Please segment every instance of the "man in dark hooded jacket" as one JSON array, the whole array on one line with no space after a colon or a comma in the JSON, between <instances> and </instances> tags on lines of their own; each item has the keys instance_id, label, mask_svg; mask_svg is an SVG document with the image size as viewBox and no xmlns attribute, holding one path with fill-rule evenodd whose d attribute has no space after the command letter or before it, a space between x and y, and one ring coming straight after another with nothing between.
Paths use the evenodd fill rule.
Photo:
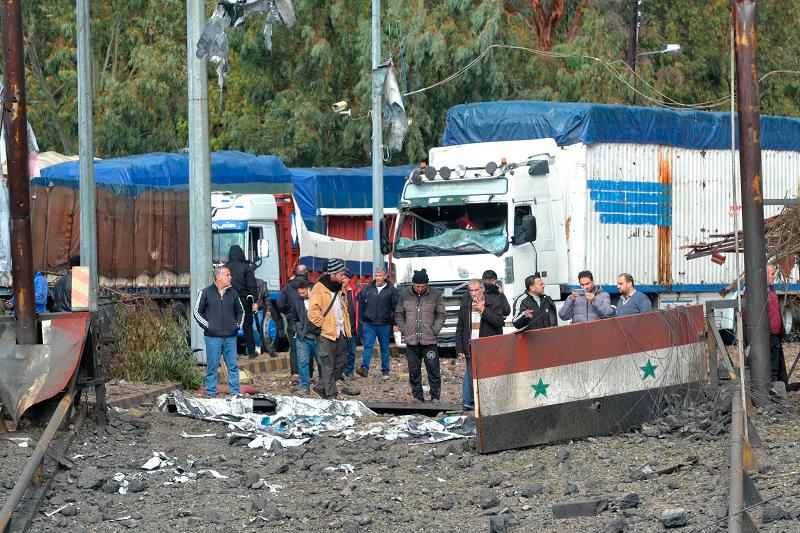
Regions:
<instances>
[{"instance_id":1,"label":"man in dark hooded jacket","mask_svg":"<svg viewBox=\"0 0 800 533\"><path fill-rule=\"evenodd\" d=\"M504 318L508 316L511 312L511 307L500 286L496 272L492 270L485 270L481 279L483 281L485 289L485 293L493 295L499 303L501 312ZM467 304L471 305L472 299L468 290L463 294L461 305Z\"/></svg>"},{"instance_id":2,"label":"man in dark hooded jacket","mask_svg":"<svg viewBox=\"0 0 800 533\"><path fill-rule=\"evenodd\" d=\"M237 245L231 245L228 256L229 260L224 266L229 269L232 279L231 285L241 299L244 312L243 330L246 355L250 357L256 357L255 342L252 328L253 314L258 312L257 295L257 285L253 267L246 259L243 249Z\"/></svg>"},{"instance_id":3,"label":"man in dark hooded jacket","mask_svg":"<svg viewBox=\"0 0 800 533\"><path fill-rule=\"evenodd\" d=\"M72 268L76 266L80 266L80 256L74 256L69 258L69 264L70 270L56 281L52 292L53 304L53 312L72 312L71 302Z\"/></svg>"},{"instance_id":4,"label":"man in dark hooded jacket","mask_svg":"<svg viewBox=\"0 0 800 533\"><path fill-rule=\"evenodd\" d=\"M308 269L304 264L299 264L295 270L295 276L285 284L280 293L277 303L278 310L286 316L287 322L287 335L290 341L290 371L292 378L293 385L299 382L299 372L296 347L296 336L297 328L296 321L292 320L290 316L290 311L301 299L298 294L298 287L301 282L305 282L309 292L314 286L308 281Z\"/></svg>"}]
</instances>

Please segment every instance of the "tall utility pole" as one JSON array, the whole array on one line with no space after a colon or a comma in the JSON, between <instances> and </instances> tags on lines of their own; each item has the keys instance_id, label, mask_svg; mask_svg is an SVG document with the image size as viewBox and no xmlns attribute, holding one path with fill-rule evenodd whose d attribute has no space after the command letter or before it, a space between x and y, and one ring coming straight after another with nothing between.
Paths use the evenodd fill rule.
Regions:
<instances>
[{"instance_id":1,"label":"tall utility pole","mask_svg":"<svg viewBox=\"0 0 800 533\"><path fill-rule=\"evenodd\" d=\"M211 268L212 264L211 249L210 164L208 124L208 93L206 60L196 58L197 44L202 33L204 25L204 2L197 0L187 0L187 40L188 82L189 198L190 224L190 277L191 305L194 310L199 291L211 284ZM191 331L191 348L198 356L198 362L205 362L205 351L202 328L190 317Z\"/></svg>"},{"instance_id":2,"label":"tall utility pole","mask_svg":"<svg viewBox=\"0 0 800 533\"><path fill-rule=\"evenodd\" d=\"M733 20L735 39L736 79L738 102L740 171L745 264L746 292L745 308L746 332L750 347L750 360L751 378L755 385L763 389L771 380L769 333L769 322L767 306L766 251L764 224L763 191L761 172L760 109L757 62L756 0L733 0Z\"/></svg>"},{"instance_id":3,"label":"tall utility pole","mask_svg":"<svg viewBox=\"0 0 800 533\"><path fill-rule=\"evenodd\" d=\"M25 85L22 14L22 0L6 0L2 15L2 29L4 50L3 59L4 67L3 124L7 126L6 137L7 165L8 169L9 207L11 222L11 248L14 304L17 318L16 335L17 344L37 344L37 329L33 278L32 243L31 230L27 119Z\"/></svg>"},{"instance_id":4,"label":"tall utility pole","mask_svg":"<svg viewBox=\"0 0 800 533\"><path fill-rule=\"evenodd\" d=\"M383 164L382 100L383 80L379 68L381 61L381 21L380 14L381 0L372 0L372 117L372 167L373 175L372 179L373 225L373 268L384 267L384 260L380 243L380 223L383 218Z\"/></svg>"},{"instance_id":5,"label":"tall utility pole","mask_svg":"<svg viewBox=\"0 0 800 533\"><path fill-rule=\"evenodd\" d=\"M96 194L93 161L93 109L90 17L89 0L77 0L77 45L78 73L79 154L80 176L79 190L80 202L80 245L81 265L89 267L88 307L90 311L97 311L98 266L97 255Z\"/></svg>"}]
</instances>

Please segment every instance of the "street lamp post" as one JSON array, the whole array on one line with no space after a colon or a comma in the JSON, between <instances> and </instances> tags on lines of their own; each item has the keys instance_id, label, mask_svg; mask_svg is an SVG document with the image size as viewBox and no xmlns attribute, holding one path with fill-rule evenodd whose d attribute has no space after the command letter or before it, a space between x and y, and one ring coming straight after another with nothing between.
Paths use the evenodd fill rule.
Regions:
<instances>
[{"instance_id":1,"label":"street lamp post","mask_svg":"<svg viewBox=\"0 0 800 533\"><path fill-rule=\"evenodd\" d=\"M681 53L681 45L672 43L666 45L663 49L651 51L639 52L632 55L633 59L631 66L631 69L634 75L634 91L633 100L634 106L637 102L638 96L637 92L638 88L638 79L636 75L637 61L639 57L651 55L673 55Z\"/></svg>"}]
</instances>

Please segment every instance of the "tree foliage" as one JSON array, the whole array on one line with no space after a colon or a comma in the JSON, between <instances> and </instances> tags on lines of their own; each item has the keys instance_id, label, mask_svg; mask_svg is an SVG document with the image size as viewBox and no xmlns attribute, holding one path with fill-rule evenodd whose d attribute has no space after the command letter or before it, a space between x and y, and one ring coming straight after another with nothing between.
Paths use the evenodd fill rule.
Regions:
<instances>
[{"instance_id":1,"label":"tree foliage","mask_svg":"<svg viewBox=\"0 0 800 533\"><path fill-rule=\"evenodd\" d=\"M405 98L407 112L412 121L403 152L390 156L388 165L424 160L428 149L440 143L446 110L456 104L478 101L517 99L626 103L633 100L632 84L659 102L666 98L685 103L713 101L728 94L730 11L729 0L643 2L639 50L659 50L667 43L681 43L682 54L674 56L650 55L640 57L637 71L642 78L635 84L626 64L630 17L628 0L383 0L382 56L393 59L401 88L405 93L428 87L462 69L492 45L501 44L568 55L558 58L519 49L493 48L483 58L453 80ZM218 110L219 91L213 66L209 70L211 148L275 154L293 166L355 166L369 164L370 122L370 2L366 0L293 0L298 21L294 29L276 26L272 53L265 50L261 33L263 19L257 16L230 34L232 68L225 83L222 108ZM187 146L186 20L185 1L110 0L92 3L92 22L96 151L101 158L154 151L177 151ZM73 3L44 0L24 3L29 115L43 149L77 152L76 23ZM759 2L759 71L798 70L800 0ZM800 117L800 75L772 74L761 83L762 112ZM351 103L351 118L331 112L330 104L343 99ZM208 0L205 13L210 14L215 2ZM640 97L639 104L656 105L653 101Z\"/></svg>"}]
</instances>

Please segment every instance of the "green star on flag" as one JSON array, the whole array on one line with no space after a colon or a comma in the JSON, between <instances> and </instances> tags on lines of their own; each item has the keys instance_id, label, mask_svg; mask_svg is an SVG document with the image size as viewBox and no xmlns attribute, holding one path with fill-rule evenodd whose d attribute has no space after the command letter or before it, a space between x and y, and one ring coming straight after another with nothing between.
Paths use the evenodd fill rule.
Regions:
<instances>
[{"instance_id":1,"label":"green star on flag","mask_svg":"<svg viewBox=\"0 0 800 533\"><path fill-rule=\"evenodd\" d=\"M532 385L531 388L534 392L533 400L540 395L547 397L547 389L550 385L543 382L542 378L540 378L537 384Z\"/></svg>"},{"instance_id":2,"label":"green star on flag","mask_svg":"<svg viewBox=\"0 0 800 533\"><path fill-rule=\"evenodd\" d=\"M644 372L642 379L645 380L649 376L655 378L655 370L659 366L653 364L649 358L645 366L638 367Z\"/></svg>"}]
</instances>

